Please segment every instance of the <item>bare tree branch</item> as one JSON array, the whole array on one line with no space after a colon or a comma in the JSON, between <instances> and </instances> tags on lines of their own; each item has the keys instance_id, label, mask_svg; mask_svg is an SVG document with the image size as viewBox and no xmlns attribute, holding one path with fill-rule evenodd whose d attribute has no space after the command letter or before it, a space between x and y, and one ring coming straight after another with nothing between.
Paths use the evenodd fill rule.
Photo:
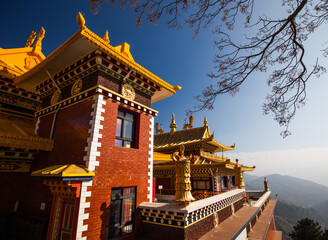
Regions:
<instances>
[{"instance_id":1,"label":"bare tree branch","mask_svg":"<svg viewBox=\"0 0 328 240\"><path fill-rule=\"evenodd\" d=\"M266 82L271 89L262 108L265 114L273 113L274 118L284 129L281 134L285 137L289 135L289 125L298 108L304 104L306 99L306 83L313 74L318 75L327 70L318 64L318 60L310 67L304 61L305 49L303 44L314 31L328 20L328 0L282 0L282 5L287 11L286 17L281 19L271 19L262 15L257 22L252 21L252 17L256 0L142 0L138 1L132 0L107 0L113 7L117 4L123 7L132 6L137 14L136 23L141 26L143 16L150 22L156 24L162 16L166 15L166 24L171 28L181 28L181 12L191 11L185 19L185 24L192 28L196 36L202 28L207 28L213 24L216 28L215 34L220 38L214 42L218 52L214 57L215 68L213 73L207 75L216 81L204 89L201 94L195 97L198 103L193 110L189 110L189 114L202 110L214 108L214 103L218 95L228 93L233 95L237 93L241 84L249 78L255 71L266 72L270 67L271 73ZM236 24L242 22L247 27L257 30L257 34L245 37L243 42L234 42L231 38L231 32ZM98 9L103 0L90 0L91 7L94 11ZM323 50L324 56L328 56L328 46Z\"/></svg>"}]
</instances>

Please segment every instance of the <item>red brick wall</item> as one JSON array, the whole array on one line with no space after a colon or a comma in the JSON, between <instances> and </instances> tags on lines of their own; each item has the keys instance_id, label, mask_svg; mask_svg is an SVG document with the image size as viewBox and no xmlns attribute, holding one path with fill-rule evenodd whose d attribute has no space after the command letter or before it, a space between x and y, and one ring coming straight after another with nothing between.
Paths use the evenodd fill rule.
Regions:
<instances>
[{"instance_id":1,"label":"red brick wall","mask_svg":"<svg viewBox=\"0 0 328 240\"><path fill-rule=\"evenodd\" d=\"M102 137L100 140L102 147L97 149L102 153L97 159L100 165L96 168L92 186L87 189L91 192L91 196L86 199L87 202L91 202L90 207L86 209L86 213L89 213L89 219L84 221L84 224L88 224L88 231L84 232L82 236L87 236L87 239L107 239L108 235L109 215L111 188L116 187L137 186L136 206L143 202L147 201L148 173L148 165L150 137L150 117L142 113L138 114L137 129L139 129L137 136L136 148L127 148L114 146L116 126L117 112L119 104L115 103L110 100L106 100L105 111L102 115L105 119L100 123L104 125L101 131ZM135 229L135 233L125 238L127 239L136 239L139 228L140 216L137 214Z\"/></svg>"},{"instance_id":2,"label":"red brick wall","mask_svg":"<svg viewBox=\"0 0 328 240\"><path fill-rule=\"evenodd\" d=\"M85 155L85 148L87 145L87 139L89 135L88 131L90 127L90 123L93 100L90 99L63 109L58 112L54 132L54 143L55 141L54 149L50 152L40 152L38 155L38 159L34 161L33 167L33 171L54 165L65 164L85 164L83 158ZM39 136L49 138L54 114L50 114L40 118L38 133Z\"/></svg>"},{"instance_id":3,"label":"red brick wall","mask_svg":"<svg viewBox=\"0 0 328 240\"><path fill-rule=\"evenodd\" d=\"M44 185L43 180L30 176L33 171L54 165L71 163L84 164L83 159L85 155L84 149L87 145L87 139L89 135L88 131L90 126L92 100L86 100L86 101L76 104L64 109L60 110L57 116L54 138L55 142L55 146L52 152L41 151L33 161L31 167L30 173L1 173L1 179L0 186L1 196L0 213L9 213L13 211L16 200L19 200L19 205L18 212L33 217L49 219L52 201L52 197L48 186ZM53 113L42 117L39 125L39 131L40 136L48 138L50 133L53 117ZM40 210L41 203L46 203L45 210Z\"/></svg>"}]
</instances>

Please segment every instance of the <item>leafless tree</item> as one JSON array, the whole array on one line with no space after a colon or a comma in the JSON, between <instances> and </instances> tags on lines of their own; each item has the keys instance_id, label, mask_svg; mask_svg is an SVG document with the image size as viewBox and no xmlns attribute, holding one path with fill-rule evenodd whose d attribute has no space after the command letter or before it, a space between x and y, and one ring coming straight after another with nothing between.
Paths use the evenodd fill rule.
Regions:
<instances>
[{"instance_id":1,"label":"leafless tree","mask_svg":"<svg viewBox=\"0 0 328 240\"><path fill-rule=\"evenodd\" d=\"M264 72L271 70L267 83L271 89L263 106L264 114L273 113L275 119L284 129L282 133L283 138L291 134L288 130L290 122L295 115L297 109L305 103L306 97L306 84L311 75L318 75L326 71L324 67L320 66L317 61L310 66L304 62L305 49L303 43L318 27L328 22L328 0L282 0L282 8L286 10L285 17L274 19L261 15L258 20L254 20L254 7L258 0L125 0L107 0L112 6L133 7L137 15L136 24L140 26L143 18L155 25L165 14L166 24L171 28L180 28L185 24L192 28L196 36L201 29L214 25L219 38L215 43L219 53L214 57L215 69L213 73L207 75L216 81L204 89L201 94L195 97L197 104L189 113L207 109L213 109L217 95L228 93L234 95L239 91L239 86L256 71ZM239 42L232 41L231 33L236 25L242 23L246 28L255 29L255 35L245 37L244 41ZM90 0L92 10L96 12L104 0ZM328 56L328 46L323 51L324 55ZM184 24L179 22L184 19ZM183 19L182 14L187 17Z\"/></svg>"}]
</instances>

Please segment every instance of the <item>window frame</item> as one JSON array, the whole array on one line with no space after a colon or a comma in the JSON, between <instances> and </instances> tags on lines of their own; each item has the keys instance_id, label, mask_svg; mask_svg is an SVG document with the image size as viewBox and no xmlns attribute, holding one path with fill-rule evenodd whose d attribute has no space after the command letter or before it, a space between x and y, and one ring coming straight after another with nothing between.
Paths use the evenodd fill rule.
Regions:
<instances>
[{"instance_id":1,"label":"window frame","mask_svg":"<svg viewBox=\"0 0 328 240\"><path fill-rule=\"evenodd\" d=\"M192 180L192 189L195 190L204 190L211 191L212 187L212 182L210 177L193 177ZM202 184L206 185L205 186L205 188L203 188L200 186L198 186ZM208 184L208 189L207 187Z\"/></svg>"},{"instance_id":2,"label":"window frame","mask_svg":"<svg viewBox=\"0 0 328 240\"><path fill-rule=\"evenodd\" d=\"M115 134L115 140L114 145L116 146L130 148L137 148L137 125L138 117L137 113L128 110L124 108L119 107L117 113L116 123ZM131 122L132 124L132 137L130 138L124 137L125 132L126 130L125 126L125 122ZM121 123L120 136L117 135L118 120L119 118L122 122ZM119 140L123 143L120 145L116 143L116 140ZM125 142L130 142L130 146L125 146ZM129 114L133 117L127 116L128 115L126 114ZM120 112L124 114L123 115L119 114Z\"/></svg>"}]
</instances>

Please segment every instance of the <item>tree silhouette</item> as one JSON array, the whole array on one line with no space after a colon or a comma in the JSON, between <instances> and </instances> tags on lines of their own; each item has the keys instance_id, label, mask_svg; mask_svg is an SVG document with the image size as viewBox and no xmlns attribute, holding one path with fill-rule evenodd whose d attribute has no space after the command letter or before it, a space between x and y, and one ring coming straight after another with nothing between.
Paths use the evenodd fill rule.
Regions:
<instances>
[{"instance_id":1,"label":"tree silhouette","mask_svg":"<svg viewBox=\"0 0 328 240\"><path fill-rule=\"evenodd\" d=\"M311 65L305 64L304 59L305 50L303 43L318 27L327 22L328 18L328 0L281 0L282 6L286 12L283 17L276 19L261 15L258 20L252 19L254 6L259 0L150 0L107 0L112 6L133 7L137 15L136 24L141 25L143 18L156 25L161 17L166 16L168 28L182 28L181 21L191 27L196 36L202 28L212 25L216 26L215 32L219 39L214 43L218 51L214 58L215 71L207 75L216 81L204 89L201 94L195 97L197 104L189 113L207 109L212 110L217 96L226 93L233 95L237 93L241 84L245 82L256 71L264 72L271 70L267 83L271 90L267 95L266 101L263 106L264 114L273 113L275 119L284 129L282 133L283 138L289 135L288 127L298 108L304 104L306 99L306 84L311 75L319 75L327 70L318 64L318 60ZM251 35L241 40L233 41L231 31L241 23L247 28L251 29L247 32ZM89 0L92 11L97 12L104 0ZM322 50L324 55L328 56L328 46ZM190 13L184 18L181 12Z\"/></svg>"},{"instance_id":2,"label":"tree silhouette","mask_svg":"<svg viewBox=\"0 0 328 240\"><path fill-rule=\"evenodd\" d=\"M288 235L294 240L319 240L323 239L321 227L318 223L319 222L314 222L314 220L307 218L299 220L297 224L297 225L293 227L293 231Z\"/></svg>"}]
</instances>

